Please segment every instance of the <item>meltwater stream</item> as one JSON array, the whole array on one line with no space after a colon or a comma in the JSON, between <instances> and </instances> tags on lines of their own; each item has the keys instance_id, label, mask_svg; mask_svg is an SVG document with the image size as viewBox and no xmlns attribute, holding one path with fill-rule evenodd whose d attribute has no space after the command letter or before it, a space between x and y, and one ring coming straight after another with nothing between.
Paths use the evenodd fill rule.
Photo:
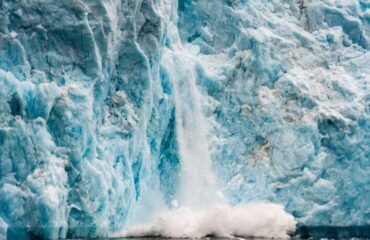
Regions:
<instances>
[{"instance_id":1,"label":"meltwater stream","mask_svg":"<svg viewBox=\"0 0 370 240\"><path fill-rule=\"evenodd\" d=\"M164 49L162 57L162 65L170 75L173 86L176 115L176 130L179 147L181 168L180 173L180 185L174 199L172 208L161 212L155 216L147 223L131 226L121 234L127 237L135 237L156 236L176 238L199 238L207 236L226 237L233 237L237 236L252 237L283 238L289 237L288 233L294 232L296 222L292 216L284 211L283 207L277 204L260 202L234 206L230 206L219 190L221 188L213 171L207 139L207 128L205 119L202 113L202 97L196 84L195 63L199 62L193 54L182 44L175 25L169 23L168 37L171 42L171 47Z\"/></svg>"}]
</instances>

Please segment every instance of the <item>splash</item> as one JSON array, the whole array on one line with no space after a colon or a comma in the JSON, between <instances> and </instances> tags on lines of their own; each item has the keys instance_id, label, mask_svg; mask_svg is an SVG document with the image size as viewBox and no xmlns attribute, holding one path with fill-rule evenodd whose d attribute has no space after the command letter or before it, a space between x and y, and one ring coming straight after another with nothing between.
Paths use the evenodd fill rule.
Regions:
<instances>
[{"instance_id":1,"label":"splash","mask_svg":"<svg viewBox=\"0 0 370 240\"><path fill-rule=\"evenodd\" d=\"M289 238L289 233L294 231L296 222L292 216L284 211L283 207L279 205L270 203L251 203L233 207L225 205L212 208L194 211L193 209L184 207L161 213L154 217L149 223L128 228L122 235L126 237L146 237L151 236L175 238L199 238L208 236L221 237L251 237L274 238Z\"/></svg>"}]
</instances>

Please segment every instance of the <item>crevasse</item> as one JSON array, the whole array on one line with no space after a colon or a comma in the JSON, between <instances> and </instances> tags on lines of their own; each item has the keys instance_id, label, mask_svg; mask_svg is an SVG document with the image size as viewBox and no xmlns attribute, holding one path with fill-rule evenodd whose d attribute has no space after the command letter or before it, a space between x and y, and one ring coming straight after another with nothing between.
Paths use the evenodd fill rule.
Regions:
<instances>
[{"instance_id":1,"label":"crevasse","mask_svg":"<svg viewBox=\"0 0 370 240\"><path fill-rule=\"evenodd\" d=\"M261 214L259 206L266 204L288 222L293 221L283 208L273 204L249 202L267 201L279 204L299 222L306 225L341 226L370 225L370 203L368 194L370 185L369 82L370 3L365 0L304 1L286 0L239 1L141 0L20 1L4 0L0 2L0 238L29 238L34 236L48 238L112 236L116 234L149 233L171 236L242 235L237 224ZM289 227L283 224L272 230L261 229L257 236L285 234ZM182 235L180 230L191 221L199 224ZM206 224L212 221L226 229L212 229ZM166 229L167 225L182 216L179 225ZM253 224L267 225L267 217ZM154 216L154 227L146 222ZM213 201L218 207L206 208ZM221 222L228 215L231 221Z\"/></svg>"}]
</instances>

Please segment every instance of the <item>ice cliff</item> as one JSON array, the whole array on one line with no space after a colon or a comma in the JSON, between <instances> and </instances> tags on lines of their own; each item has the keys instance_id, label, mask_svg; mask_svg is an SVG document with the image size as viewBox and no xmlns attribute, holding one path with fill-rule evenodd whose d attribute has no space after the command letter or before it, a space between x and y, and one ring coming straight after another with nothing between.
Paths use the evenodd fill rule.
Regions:
<instances>
[{"instance_id":1,"label":"ice cliff","mask_svg":"<svg viewBox=\"0 0 370 240\"><path fill-rule=\"evenodd\" d=\"M370 0L364 0L131 0L19 0L0 0L0 239L80 237L112 236L134 223L140 223L165 210L184 211L182 205L196 209L198 216L207 206L219 201L234 207L262 200L280 204L301 223L306 225L343 226L370 225ZM228 215L236 219L254 219L241 217L239 213L262 215L259 210L247 207ZM232 225L230 231L238 235L244 235ZM283 210L271 204L271 209ZM170 212L168 221L175 219ZM156 225L159 232L163 225Z\"/></svg>"}]
</instances>

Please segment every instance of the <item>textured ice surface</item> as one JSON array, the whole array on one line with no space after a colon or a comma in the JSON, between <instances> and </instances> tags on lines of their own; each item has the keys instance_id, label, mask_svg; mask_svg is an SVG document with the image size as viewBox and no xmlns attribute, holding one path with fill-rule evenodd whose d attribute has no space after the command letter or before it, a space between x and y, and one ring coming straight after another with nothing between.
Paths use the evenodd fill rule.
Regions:
<instances>
[{"instance_id":1,"label":"textured ice surface","mask_svg":"<svg viewBox=\"0 0 370 240\"><path fill-rule=\"evenodd\" d=\"M133 223L139 223L164 209L185 205L203 208L211 199L193 198L188 194L210 196L207 191L217 192L218 198L233 205L252 201L265 200L281 204L299 221L308 225L322 225L345 226L370 224L370 120L369 116L370 92L370 2L366 0L263 0L259 1L235 0L212 1L166 0L93 0L30 0L24 1L0 0L0 238L26 238L29 232L39 237L52 238L71 236L107 236Z\"/></svg>"}]
</instances>

